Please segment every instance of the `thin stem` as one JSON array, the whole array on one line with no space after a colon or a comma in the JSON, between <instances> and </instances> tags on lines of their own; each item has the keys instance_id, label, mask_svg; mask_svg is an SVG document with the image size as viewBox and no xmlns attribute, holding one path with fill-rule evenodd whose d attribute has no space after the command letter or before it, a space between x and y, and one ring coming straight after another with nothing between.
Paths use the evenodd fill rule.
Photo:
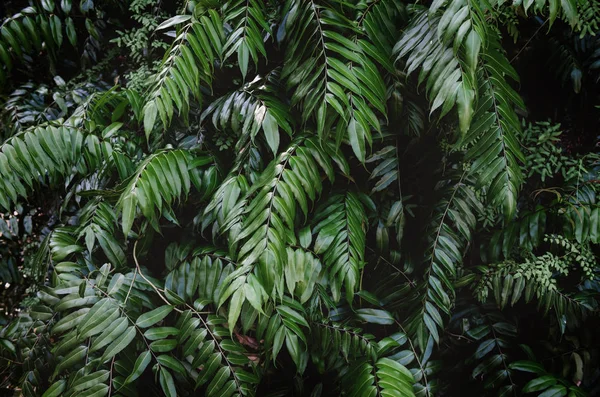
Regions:
<instances>
[{"instance_id":1,"label":"thin stem","mask_svg":"<svg viewBox=\"0 0 600 397\"><path fill-rule=\"evenodd\" d=\"M113 370L115 358L114 356L111 361L110 372L109 371L110 375L108 386L109 386L108 393L108 397L110 397L111 396L113 379Z\"/></svg>"},{"instance_id":2,"label":"thin stem","mask_svg":"<svg viewBox=\"0 0 600 397\"><path fill-rule=\"evenodd\" d=\"M136 265L136 267L134 270L134 275L132 279L132 281L126 296L124 300L124 304L125 306L129 297L134 284L135 283L138 271L138 267Z\"/></svg>"},{"instance_id":3,"label":"thin stem","mask_svg":"<svg viewBox=\"0 0 600 397\"><path fill-rule=\"evenodd\" d=\"M141 277L153 288L160 298L168 304L174 307L174 310L179 313L183 313L183 311L173 306L162 294L159 288L158 288L148 279L144 275L141 271L138 260L137 261L136 250L138 241L137 240L134 245L133 254L134 261ZM228 359L224 351L219 343L215 343L215 345L218 349L221 355L227 364L231 369L232 375L236 383L237 389L241 391L241 385L239 380L235 372L231 363ZM207 331L210 335L213 340L218 341L217 337L214 334L207 323L201 315L201 313L197 311L193 307L186 303L185 306L198 317L203 324L203 326Z\"/></svg>"},{"instance_id":4,"label":"thin stem","mask_svg":"<svg viewBox=\"0 0 600 397\"><path fill-rule=\"evenodd\" d=\"M149 284L163 301L168 305L173 306L174 310L178 312L178 313L182 313L183 311L174 306L162 293L160 289L153 284L142 272L138 261L136 253L137 248L138 240L134 243L133 254L133 258L136 265L137 270L142 278Z\"/></svg>"},{"instance_id":5,"label":"thin stem","mask_svg":"<svg viewBox=\"0 0 600 397\"><path fill-rule=\"evenodd\" d=\"M517 53L510 61L509 63L512 64L514 60L518 57L535 37L539 32L546 24L548 21L548 19L547 18L544 22L529 39Z\"/></svg>"},{"instance_id":6,"label":"thin stem","mask_svg":"<svg viewBox=\"0 0 600 397\"><path fill-rule=\"evenodd\" d=\"M431 395L427 386L428 382L426 373L423 367L422 363L416 350L413 344L411 339L408 335L408 334L404 328L401 324L401 323L396 320L395 321L398 326L406 336L412 351L419 367L423 376L423 378L425 385L424 389L429 397Z\"/></svg>"}]
</instances>

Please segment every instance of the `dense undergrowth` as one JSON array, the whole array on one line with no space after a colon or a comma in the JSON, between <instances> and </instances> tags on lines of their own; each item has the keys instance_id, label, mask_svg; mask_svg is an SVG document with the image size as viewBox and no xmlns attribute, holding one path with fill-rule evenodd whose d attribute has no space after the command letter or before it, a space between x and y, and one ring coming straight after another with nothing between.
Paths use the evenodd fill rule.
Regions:
<instances>
[{"instance_id":1,"label":"dense undergrowth","mask_svg":"<svg viewBox=\"0 0 600 397\"><path fill-rule=\"evenodd\" d=\"M592 396L600 393L598 320L600 209L596 196L600 179L598 144L600 92L600 5L584 0L438 0L412 3L399 0L176 1L136 0L12 0L1 3L0 52L0 279L1 283L0 380L3 395L45 396L436 396Z\"/></svg>"}]
</instances>

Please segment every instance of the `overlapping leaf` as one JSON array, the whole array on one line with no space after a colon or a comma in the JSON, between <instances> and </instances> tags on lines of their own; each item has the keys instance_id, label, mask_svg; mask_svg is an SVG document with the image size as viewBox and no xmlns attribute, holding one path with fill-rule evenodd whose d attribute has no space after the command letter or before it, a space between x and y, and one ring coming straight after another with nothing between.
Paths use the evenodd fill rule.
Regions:
<instances>
[{"instance_id":1,"label":"overlapping leaf","mask_svg":"<svg viewBox=\"0 0 600 397\"><path fill-rule=\"evenodd\" d=\"M334 196L322 205L321 209L316 214L313 232L316 236L314 247L315 252L323 255L324 263L328 272L333 299L339 301L343 287L348 302L352 302L353 296L357 289L360 277L360 273L364 265L366 226L367 219L363 205L356 194L348 193L347 194Z\"/></svg>"},{"instance_id":2,"label":"overlapping leaf","mask_svg":"<svg viewBox=\"0 0 600 397\"><path fill-rule=\"evenodd\" d=\"M229 324L232 330L239 315L239 310L233 311L231 307L240 308L243 302L248 300L258 311L269 297L282 296L284 292L284 265L287 256L285 246L295 240L295 229L298 211L307 216L310 205L322 191L322 171L330 180L334 179L333 157L343 166L343 159L336 155L330 146L322 147L312 139L297 141L268 166L260 180L230 212L224 226L224 231L229 231L231 253L235 253L239 267L225 279L220 304L231 298L229 317ZM256 267L257 275L251 274Z\"/></svg>"},{"instance_id":3,"label":"overlapping leaf","mask_svg":"<svg viewBox=\"0 0 600 397\"><path fill-rule=\"evenodd\" d=\"M182 196L188 196L193 182L197 190L207 195L211 193L217 182L216 168L211 168L199 174L193 172L197 166L210 163L210 157L193 157L188 152L181 150L173 150L147 156L138 167L137 171L130 179L119 199L117 206L122 212L122 223L123 233L127 236L136 217L138 208L154 228L158 230L157 216L164 213L171 215L172 211L171 206L176 202L182 200Z\"/></svg>"},{"instance_id":4,"label":"overlapping leaf","mask_svg":"<svg viewBox=\"0 0 600 397\"><path fill-rule=\"evenodd\" d=\"M208 15L202 15L197 19L193 18L180 30L170 51L166 56L160 71L155 77L156 81L148 102L144 105L143 116L145 133L148 139L158 115L162 121L164 128L168 127L173 117L175 109L186 120L190 106L190 95L201 101L201 84L210 85L215 61L221 59L224 40L223 23L218 13L214 10L209 10Z\"/></svg>"},{"instance_id":5,"label":"overlapping leaf","mask_svg":"<svg viewBox=\"0 0 600 397\"><path fill-rule=\"evenodd\" d=\"M16 203L19 197L24 198L35 187L41 182L47 181L53 185L67 178L73 173L83 175L90 173L94 170L100 168L104 159L109 159L112 152L112 148L109 142L102 142L94 135L86 135L76 128L46 126L27 131L15 136L4 143L0 148L0 174L3 178L0 182L0 205L7 209L11 209L11 203Z\"/></svg>"},{"instance_id":6,"label":"overlapping leaf","mask_svg":"<svg viewBox=\"0 0 600 397\"><path fill-rule=\"evenodd\" d=\"M288 44L286 50L286 60L282 74L288 86L295 91L291 98L292 105L301 104L303 121L312 120L316 121L316 131L319 136L326 136L335 131L336 141L347 140L360 162L365 160L367 145L372 143L371 130L380 131L380 123L377 115L369 105L385 115L386 90L383 80L369 51L378 52L359 29L332 5L328 3L318 4L312 1L304 2L294 0L287 3L285 22L279 29Z\"/></svg>"},{"instance_id":7,"label":"overlapping leaf","mask_svg":"<svg viewBox=\"0 0 600 397\"><path fill-rule=\"evenodd\" d=\"M476 215L481 206L472 189L467 186L464 173L461 177L456 176L440 186L440 193L442 197L434 209L430 227L426 229L428 237L428 247L426 253L426 260L423 265L423 281L412 292L412 298L409 304L412 313L405 327L409 334L414 337L419 347L424 350L430 337L439 343L441 331L446 327L442 316L449 315L453 303L454 293L453 280L456 276L457 266L462 262L463 252L471 237L476 221Z\"/></svg>"}]
</instances>

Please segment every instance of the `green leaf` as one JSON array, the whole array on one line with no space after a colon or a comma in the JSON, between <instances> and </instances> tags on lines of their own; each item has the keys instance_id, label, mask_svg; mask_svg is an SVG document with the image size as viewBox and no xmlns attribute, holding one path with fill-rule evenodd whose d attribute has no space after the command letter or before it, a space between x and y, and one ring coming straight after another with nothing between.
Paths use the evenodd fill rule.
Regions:
<instances>
[{"instance_id":1,"label":"green leaf","mask_svg":"<svg viewBox=\"0 0 600 397\"><path fill-rule=\"evenodd\" d=\"M179 361L172 357L167 355L161 355L157 357L157 359L158 363L163 366L173 370L184 376L186 375L186 370L185 368Z\"/></svg>"},{"instance_id":2,"label":"green leaf","mask_svg":"<svg viewBox=\"0 0 600 397\"><path fill-rule=\"evenodd\" d=\"M242 40L238 48L238 62L242 75L244 78L246 77L249 63L249 49L247 44L245 40Z\"/></svg>"},{"instance_id":3,"label":"green leaf","mask_svg":"<svg viewBox=\"0 0 600 397\"><path fill-rule=\"evenodd\" d=\"M137 201L137 197L136 190L134 189L126 195L122 203L122 223L123 235L128 236L136 216Z\"/></svg>"},{"instance_id":4,"label":"green leaf","mask_svg":"<svg viewBox=\"0 0 600 397\"><path fill-rule=\"evenodd\" d=\"M50 13L52 13L54 9L54 0L41 0L41 4L44 10L45 10Z\"/></svg>"},{"instance_id":5,"label":"green leaf","mask_svg":"<svg viewBox=\"0 0 600 397\"><path fill-rule=\"evenodd\" d=\"M158 111L155 100L148 102L144 108L144 119L143 119L145 135L146 135L146 140L149 141L149 138L154 126Z\"/></svg>"},{"instance_id":6,"label":"green leaf","mask_svg":"<svg viewBox=\"0 0 600 397\"><path fill-rule=\"evenodd\" d=\"M545 372L544 368L538 363L531 361L523 360L521 361L517 361L509 364L509 368L511 369L539 374L544 374Z\"/></svg>"},{"instance_id":7,"label":"green leaf","mask_svg":"<svg viewBox=\"0 0 600 397\"><path fill-rule=\"evenodd\" d=\"M61 395L65 390L67 385L66 380L62 379L61 379L50 386L42 396L43 397L57 397Z\"/></svg>"},{"instance_id":8,"label":"green leaf","mask_svg":"<svg viewBox=\"0 0 600 397\"><path fill-rule=\"evenodd\" d=\"M353 117L348 125L348 134L351 146L355 154L360 162L364 162L366 153L365 146L365 132L361 123L357 122Z\"/></svg>"},{"instance_id":9,"label":"green leaf","mask_svg":"<svg viewBox=\"0 0 600 397\"><path fill-rule=\"evenodd\" d=\"M177 397L177 393L174 381L172 376L164 367L160 367L160 384L163 391L167 397Z\"/></svg>"},{"instance_id":10,"label":"green leaf","mask_svg":"<svg viewBox=\"0 0 600 397\"><path fill-rule=\"evenodd\" d=\"M262 126L267 142L272 151L275 156L278 150L279 144L279 132L278 125L276 120L268 110L263 119Z\"/></svg>"},{"instance_id":11,"label":"green leaf","mask_svg":"<svg viewBox=\"0 0 600 397\"><path fill-rule=\"evenodd\" d=\"M112 342L125 332L129 323L127 318L120 318L116 320L94 340L91 347L90 352L95 352Z\"/></svg>"},{"instance_id":12,"label":"green leaf","mask_svg":"<svg viewBox=\"0 0 600 397\"><path fill-rule=\"evenodd\" d=\"M151 353L148 349L139 355L135 362L132 373L128 376L124 382L125 385L132 382L139 378L145 370L149 364L151 360Z\"/></svg>"},{"instance_id":13,"label":"green leaf","mask_svg":"<svg viewBox=\"0 0 600 397\"><path fill-rule=\"evenodd\" d=\"M496 345L496 340L494 339L488 339L480 344L477 349L475 353L475 357L476 359L480 359L482 358L494 349Z\"/></svg>"},{"instance_id":14,"label":"green leaf","mask_svg":"<svg viewBox=\"0 0 600 397\"><path fill-rule=\"evenodd\" d=\"M177 15L161 23L156 29L157 31L169 28L170 27L187 21L191 19L193 17L190 15Z\"/></svg>"},{"instance_id":15,"label":"green leaf","mask_svg":"<svg viewBox=\"0 0 600 397\"><path fill-rule=\"evenodd\" d=\"M567 390L565 386L561 385L556 385L551 387L547 390L542 393L540 393L538 397L562 397L567 395Z\"/></svg>"},{"instance_id":16,"label":"green leaf","mask_svg":"<svg viewBox=\"0 0 600 397\"><path fill-rule=\"evenodd\" d=\"M163 339L152 342L150 345L152 351L161 353L168 352L174 349L177 345L177 341L173 339Z\"/></svg>"},{"instance_id":17,"label":"green leaf","mask_svg":"<svg viewBox=\"0 0 600 397\"><path fill-rule=\"evenodd\" d=\"M66 33L69 41L73 47L77 47L77 35L75 26L73 21L71 17L66 18Z\"/></svg>"},{"instance_id":18,"label":"green leaf","mask_svg":"<svg viewBox=\"0 0 600 397\"><path fill-rule=\"evenodd\" d=\"M180 332L178 328L172 327L154 327L149 329L144 333L144 337L151 341L165 338L171 336L177 336Z\"/></svg>"},{"instance_id":19,"label":"green leaf","mask_svg":"<svg viewBox=\"0 0 600 397\"><path fill-rule=\"evenodd\" d=\"M475 93L473 89L468 88L464 79L459 85L457 93L456 101L458 110L460 130L462 134L466 134L471 124L471 121L473 117L473 104L475 97Z\"/></svg>"},{"instance_id":20,"label":"green leaf","mask_svg":"<svg viewBox=\"0 0 600 397\"><path fill-rule=\"evenodd\" d=\"M527 383L522 389L523 393L528 393L545 390L551 386L555 385L557 383L557 379L550 375L546 375L548 376L543 376L532 380Z\"/></svg>"},{"instance_id":21,"label":"green leaf","mask_svg":"<svg viewBox=\"0 0 600 397\"><path fill-rule=\"evenodd\" d=\"M131 343L134 338L136 334L136 330L134 326L129 326L125 332L124 332L115 340L107 347L102 357L101 362L105 362L113 357L127 347Z\"/></svg>"},{"instance_id":22,"label":"green leaf","mask_svg":"<svg viewBox=\"0 0 600 397\"><path fill-rule=\"evenodd\" d=\"M355 311L358 318L369 323L385 325L389 325L395 323L394 317L387 311L378 309L359 309Z\"/></svg>"},{"instance_id":23,"label":"green leaf","mask_svg":"<svg viewBox=\"0 0 600 397\"><path fill-rule=\"evenodd\" d=\"M66 355L60 362L56 367L53 377L59 374L63 371L70 368L80 361L81 361L86 357L87 353L87 346L79 346Z\"/></svg>"},{"instance_id":24,"label":"green leaf","mask_svg":"<svg viewBox=\"0 0 600 397\"><path fill-rule=\"evenodd\" d=\"M466 57L466 62L470 69L474 71L477 67L478 62L478 58L481 47L481 39L479 33L474 29L472 29L467 36L465 41Z\"/></svg>"},{"instance_id":25,"label":"green leaf","mask_svg":"<svg viewBox=\"0 0 600 397\"><path fill-rule=\"evenodd\" d=\"M105 384L98 384L85 391L85 396L88 397L103 397L107 395L109 391L109 386Z\"/></svg>"},{"instance_id":26,"label":"green leaf","mask_svg":"<svg viewBox=\"0 0 600 397\"><path fill-rule=\"evenodd\" d=\"M136 325L141 328L147 328L157 323L162 320L172 312L174 306L164 305L153 310L145 313L138 317L137 322L136 320Z\"/></svg>"},{"instance_id":27,"label":"green leaf","mask_svg":"<svg viewBox=\"0 0 600 397\"><path fill-rule=\"evenodd\" d=\"M118 293L125 280L125 276L122 274L118 273L113 276L106 291L108 295L112 295Z\"/></svg>"},{"instance_id":28,"label":"green leaf","mask_svg":"<svg viewBox=\"0 0 600 397\"><path fill-rule=\"evenodd\" d=\"M238 319L241 312L242 305L245 300L244 289L239 287L234 293L231 299L229 307L228 322L230 334L231 332L232 334Z\"/></svg>"},{"instance_id":29,"label":"green leaf","mask_svg":"<svg viewBox=\"0 0 600 397\"><path fill-rule=\"evenodd\" d=\"M77 379L71 386L70 391L77 392L92 388L97 385L102 383L109 379L110 372L106 370L102 370L95 372ZM86 396L87 395L90 391L86 392Z\"/></svg>"}]
</instances>

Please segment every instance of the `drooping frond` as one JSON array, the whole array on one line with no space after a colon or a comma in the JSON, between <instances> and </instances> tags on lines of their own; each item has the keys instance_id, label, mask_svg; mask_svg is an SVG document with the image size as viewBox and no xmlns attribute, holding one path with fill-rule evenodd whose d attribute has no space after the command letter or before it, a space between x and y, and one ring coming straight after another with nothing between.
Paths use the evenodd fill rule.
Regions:
<instances>
[{"instance_id":1,"label":"drooping frond","mask_svg":"<svg viewBox=\"0 0 600 397\"><path fill-rule=\"evenodd\" d=\"M399 180L399 171L398 169L399 165L397 152L397 148L393 146L386 146L367 159L366 163L371 163L378 162L376 166L373 169L369 178L374 180L374 185L372 189L372 193L383 191L387 189L391 184Z\"/></svg>"},{"instance_id":2,"label":"drooping frond","mask_svg":"<svg viewBox=\"0 0 600 397\"><path fill-rule=\"evenodd\" d=\"M374 366L365 361L360 360L353 364L344 376L342 382L342 387L346 392L348 396L357 397L361 396L388 395L414 397L413 386L414 380L410 371L397 362L387 358L381 358L376 362Z\"/></svg>"},{"instance_id":3,"label":"drooping frond","mask_svg":"<svg viewBox=\"0 0 600 397\"><path fill-rule=\"evenodd\" d=\"M551 26L559 15L567 21L573 27L578 23L579 17L577 7L577 0L534 0L527 0L523 2L523 8L526 14L530 10L536 13L540 13L548 15ZM504 2L503 0L495 0L490 3L500 6L502 6Z\"/></svg>"},{"instance_id":4,"label":"drooping frond","mask_svg":"<svg viewBox=\"0 0 600 397\"><path fill-rule=\"evenodd\" d=\"M220 282L232 272L234 268L234 264L224 255L218 252L209 252L205 253L199 252L198 255L193 255L191 261L187 256L172 264L166 263L170 271L165 280L165 288L171 291L188 303L193 305L196 300L204 305L212 304L216 304L219 298L221 289Z\"/></svg>"},{"instance_id":5,"label":"drooping frond","mask_svg":"<svg viewBox=\"0 0 600 397\"><path fill-rule=\"evenodd\" d=\"M248 71L250 56L255 64L259 62L259 54L266 59L268 58L264 44L264 39L265 33L272 34L268 23L266 6L263 0L239 0L226 5L224 12L225 14L224 23L229 23L235 26L224 45L223 51L225 60L229 58L235 53L237 53L238 64L244 80Z\"/></svg>"},{"instance_id":6,"label":"drooping frond","mask_svg":"<svg viewBox=\"0 0 600 397\"><path fill-rule=\"evenodd\" d=\"M72 127L86 127L92 130L102 127L110 128L106 131L116 128L113 124L122 119L127 110L131 110L135 120L141 120L143 103L140 94L133 90L127 89L123 89L116 86L111 88L103 87L107 90L99 90L95 92L85 91L76 88L75 92L79 98L79 105L74 109L69 118L65 120L65 125ZM110 132L116 132L116 129Z\"/></svg>"},{"instance_id":7,"label":"drooping frond","mask_svg":"<svg viewBox=\"0 0 600 397\"><path fill-rule=\"evenodd\" d=\"M528 250L534 250L542 242L546 229L548 216L546 212L543 208L537 208L536 210L523 212L520 217L507 224L504 229L499 230L492 235L483 256L487 257L490 262L499 261L502 257L508 258L513 254L516 249L520 248Z\"/></svg>"},{"instance_id":8,"label":"drooping frond","mask_svg":"<svg viewBox=\"0 0 600 397\"><path fill-rule=\"evenodd\" d=\"M410 336L414 338L421 351L426 348L429 336L439 343L440 337L440 331L444 329L445 323L442 315L450 315L450 311L453 305L454 289L452 280L456 277L457 266L462 263L463 253L469 241L476 222L476 215L481 205L476 197L474 192L467 184L465 173L457 179L450 179L448 183L440 186L442 198L435 207L430 225L426 230L428 238L427 243L426 259L421 270L424 279L412 292L412 296L408 304L412 314L405 327Z\"/></svg>"},{"instance_id":9,"label":"drooping frond","mask_svg":"<svg viewBox=\"0 0 600 397\"><path fill-rule=\"evenodd\" d=\"M320 281L320 277L322 277L322 265L320 259L312 253L302 249L294 249L290 247L286 248L287 258L284 264L284 271L285 283L287 291L292 298L296 298L301 304L305 304L312 296Z\"/></svg>"},{"instance_id":10,"label":"drooping frond","mask_svg":"<svg viewBox=\"0 0 600 397\"><path fill-rule=\"evenodd\" d=\"M64 0L60 2L53 0L45 0L32 6L26 7L19 12L3 20L0 29L0 87L6 83L6 79L13 70L22 68L24 63L28 68L33 68L37 57L41 54L47 54L51 71L55 75L56 65L59 61L59 54L68 41L72 50L77 49L81 42L84 42L82 58L83 63L89 63L96 60L96 53L99 49L102 36L100 27L105 25L100 18L103 12L101 4L95 7L93 1L82 1L78 7L73 7L71 0ZM79 18L89 16L90 11L96 14L96 18L85 18L85 31L77 28L77 22ZM85 42L81 38L85 32Z\"/></svg>"},{"instance_id":11,"label":"drooping frond","mask_svg":"<svg viewBox=\"0 0 600 397\"><path fill-rule=\"evenodd\" d=\"M426 82L426 91L431 103L430 114L441 107L440 117L445 116L456 104L460 125L460 129L463 134L469 129L473 115L477 85L476 73L481 47L485 45L487 38L482 30L478 29L479 19L478 13L472 9L474 3L463 0L451 1L441 16L436 12L446 1L434 2L429 10L417 10L414 21L394 48L398 60L408 55L406 62L406 70L408 74L420 68L419 83Z\"/></svg>"},{"instance_id":12,"label":"drooping frond","mask_svg":"<svg viewBox=\"0 0 600 397\"><path fill-rule=\"evenodd\" d=\"M67 371L71 373L70 379L75 381L58 380L51 387L69 396L75 392L92 388L96 391L108 389L106 373L116 365L120 367L118 376L113 380L113 387L128 389L134 386L151 362L160 366L160 385L166 395L171 396L177 395L176 389L203 389L206 395L217 396L231 395L234 391L242 395L253 395L248 385L259 380L252 372L251 362L243 355L244 348L240 343L225 337L221 327L222 322L218 316L201 314L190 305L184 312L168 304L155 306L152 300L153 291L146 276L142 279L137 273L109 275L108 268L102 267L93 282L90 278L69 280L49 291L51 295L45 300L53 302L48 308L63 318L51 325L51 334L62 335L61 342L54 347L53 354L64 359L55 367L53 377ZM204 287L211 281L198 276L217 272L217 280L222 269L221 262L197 261L188 274L195 281L191 299L204 298ZM133 352L137 360L126 360L127 352ZM78 272L73 266L64 266L67 272ZM143 341L142 349L135 348L137 341ZM81 375L86 373L85 382L77 380ZM120 306L129 301L127 312ZM173 374L177 374L178 384L174 383ZM174 355L176 351L181 351L182 356ZM83 291L81 298L77 290ZM149 305L151 310L143 309Z\"/></svg>"},{"instance_id":13,"label":"drooping frond","mask_svg":"<svg viewBox=\"0 0 600 397\"><path fill-rule=\"evenodd\" d=\"M253 384L259 382L258 373L246 355L247 351L239 341L228 338L228 332L221 326L225 323L225 319L215 314L200 314L195 308L205 313L209 307L215 308L223 287L221 284L234 269L234 263L221 253L210 250L196 250L192 260L185 259L169 273L165 280L165 293L183 300L188 308L179 321L182 325L181 329L191 336L184 346L186 352L195 353L192 367L196 368L204 362L208 363L207 372L200 371L194 388L203 386L208 394L216 396L227 395L225 389L245 395L253 395ZM214 375L223 377L217 389L211 380Z\"/></svg>"},{"instance_id":14,"label":"drooping frond","mask_svg":"<svg viewBox=\"0 0 600 397\"><path fill-rule=\"evenodd\" d=\"M268 77L263 78L259 76L236 91L215 100L202 114L201 119L205 120L211 117L212 125L219 134L231 130L238 138L237 148L244 153L250 152L246 147L249 141L254 142L258 132L262 131L265 140L275 156L278 152L280 141L280 129L284 131L291 136L294 123L287 104L277 95L277 88L274 83L275 77L280 73L276 70L269 73Z\"/></svg>"},{"instance_id":15,"label":"drooping frond","mask_svg":"<svg viewBox=\"0 0 600 397\"><path fill-rule=\"evenodd\" d=\"M498 396L517 396L517 386L514 381L516 374L510 367L513 362L517 360L519 352L516 345L517 327L507 318L499 312L490 310L486 307L480 313L476 305L461 307L461 315L454 319L452 325L455 332L462 331L470 339L468 344L461 345L461 348L471 349L471 359L473 363L469 369L472 379L482 382L483 389L488 390Z\"/></svg>"},{"instance_id":16,"label":"drooping frond","mask_svg":"<svg viewBox=\"0 0 600 397\"><path fill-rule=\"evenodd\" d=\"M314 247L315 253L323 255L324 263L329 275L331 290L334 301L339 301L343 287L348 302L352 302L360 280L360 272L364 266L365 240L367 225L367 219L363 205L356 194L349 193L344 195L336 195L327 200L316 213L313 232L316 236Z\"/></svg>"},{"instance_id":17,"label":"drooping frond","mask_svg":"<svg viewBox=\"0 0 600 397\"><path fill-rule=\"evenodd\" d=\"M91 200L82 208L81 213L80 223L75 230L63 229L66 233L61 234L67 242L71 239L76 239L76 244L65 244L65 242L58 243L56 234L59 229L55 230L52 234L53 250L55 260L61 260L65 258L56 258L56 250L61 250L66 253L71 251L75 247L80 247L83 242L90 255L93 255L97 242L108 261L116 268L123 268L127 263L126 256L122 244L117 238L118 219L115 211L108 203L98 200Z\"/></svg>"},{"instance_id":18,"label":"drooping frond","mask_svg":"<svg viewBox=\"0 0 600 397\"><path fill-rule=\"evenodd\" d=\"M243 175L239 175L232 173L226 177L214 193L212 198L201 215L202 219L202 230L206 229L209 225L212 225L212 235L214 239L219 235L225 226L225 221L230 218L232 212L236 207L239 198L245 196L250 189L249 183Z\"/></svg>"},{"instance_id":19,"label":"drooping frond","mask_svg":"<svg viewBox=\"0 0 600 397\"><path fill-rule=\"evenodd\" d=\"M449 2L443 0L434 2L428 11L421 11L410 28L396 46L399 58L409 54L406 66L409 73L420 68L419 82L426 81L427 92L432 102L431 111L441 107L442 117L456 105L463 139L459 141L460 146L480 138L467 154L467 160L474 161L473 165L479 175L478 186L489 186L488 195L493 205L502 206L506 219L512 217L516 210L516 199L522 180L519 163L523 158L515 137L520 128L520 123L513 107L525 108L523 102L506 80L508 76L518 81L518 76L508 62L499 43L498 33L483 22L482 11L472 2L458 0ZM443 6L447 7L438 19L437 11Z\"/></svg>"},{"instance_id":20,"label":"drooping frond","mask_svg":"<svg viewBox=\"0 0 600 397\"><path fill-rule=\"evenodd\" d=\"M367 3L358 20L359 24L368 36L369 41L363 39L360 43L364 51L386 69L389 73L395 73L394 67L391 61L392 51L397 39L401 33L396 27L398 20L402 20L405 15L405 5L395 0L380 0Z\"/></svg>"},{"instance_id":21,"label":"drooping frond","mask_svg":"<svg viewBox=\"0 0 600 397\"><path fill-rule=\"evenodd\" d=\"M347 138L358 160L364 161L366 154L366 143L372 144L371 129L380 130L379 118L369 105L385 115L386 90L383 80L369 51L377 51L360 30L331 3L318 4L313 1L305 2L294 0L287 3L285 21L280 30L287 44L284 68L282 72L282 78L286 79L288 87L294 90L291 100L292 105L301 104L303 121L316 120L316 132L321 137L326 136L334 130L337 142Z\"/></svg>"},{"instance_id":22,"label":"drooping frond","mask_svg":"<svg viewBox=\"0 0 600 397\"><path fill-rule=\"evenodd\" d=\"M311 353L313 357L317 357L324 370L335 368L339 364L339 360L353 360L366 357L372 360L377 360L378 347L374 340L374 336L366 333L357 328L347 326L322 320L314 323L313 331L310 337L315 341L311 345L314 347Z\"/></svg>"},{"instance_id":23,"label":"drooping frond","mask_svg":"<svg viewBox=\"0 0 600 397\"><path fill-rule=\"evenodd\" d=\"M224 231L229 231L229 245L240 267L223 282L225 286L220 301L220 305L231 297L232 302L229 306L237 307L237 311L230 308L228 320L231 330L235 325L242 303L247 299L258 311L262 310L263 303L268 301L269 297L282 296L284 292L284 266L287 256L285 249L286 245L295 243L295 234L297 207L307 217L309 206L322 191L322 172L330 180L334 180L334 170L331 159L340 160L332 147L322 147L312 139L303 139L294 143L269 165L255 185L237 205L230 212L224 226Z\"/></svg>"},{"instance_id":24,"label":"drooping frond","mask_svg":"<svg viewBox=\"0 0 600 397\"><path fill-rule=\"evenodd\" d=\"M168 27L188 21L180 30L171 49L166 56L160 71L155 77L156 81L153 87L148 101L144 107L144 127L147 138L150 134L159 115L165 129L169 126L175 110L186 120L190 107L190 95L201 101L201 84L210 86L215 61L221 59L225 37L223 30L223 23L218 13L211 9L207 15L203 15L198 18L186 16L177 16L159 26L159 29Z\"/></svg>"},{"instance_id":25,"label":"drooping frond","mask_svg":"<svg viewBox=\"0 0 600 397\"><path fill-rule=\"evenodd\" d=\"M3 178L0 182L0 204L7 209L11 209L11 203L16 203L19 197L27 197L27 193L40 183L47 181L52 184L62 181L72 174L84 175L102 167L104 160L110 160L112 152L112 145L106 141L101 142L95 135L86 135L79 130L75 128L46 126L27 131L15 136L4 143L0 148L0 174Z\"/></svg>"},{"instance_id":26,"label":"drooping frond","mask_svg":"<svg viewBox=\"0 0 600 397\"><path fill-rule=\"evenodd\" d=\"M496 35L490 35L487 50L483 53L478 88L479 99L471 127L459 144L464 145L470 144L466 154L466 160L472 162L471 168L477 176L477 186L486 188L486 194L491 205L502 208L506 221L513 217L517 208L517 198L523 179L520 164L525 161L517 139L521 126L514 107L524 108L525 106L519 96L510 86L507 80L508 76L517 81L518 76L506 58Z\"/></svg>"},{"instance_id":27,"label":"drooping frond","mask_svg":"<svg viewBox=\"0 0 600 397\"><path fill-rule=\"evenodd\" d=\"M207 156L196 157L183 150L176 150L156 153L146 157L138 167L135 173L125 187L116 206L122 211L122 226L124 235L127 236L136 217L138 209L156 230L158 230L157 218L163 211L172 216L171 206L177 201L181 201L183 196L187 197L193 182L198 191L208 196L216 186L217 180L217 173L216 168L212 167L204 171L204 175L197 173L202 171L195 169L199 166L211 163L211 158Z\"/></svg>"},{"instance_id":28,"label":"drooping frond","mask_svg":"<svg viewBox=\"0 0 600 397\"><path fill-rule=\"evenodd\" d=\"M550 251L538 256L531 256L522 263L508 261L485 269L474 285L474 291L480 301L486 301L491 292L498 307L502 309L509 305L514 306L522 297L528 303L535 299L539 309L546 313L551 309L555 310L557 317L565 319L565 323L575 326L583 316L597 309L597 302L586 292L583 286L580 291L571 293L561 290L557 283L558 277L567 275L571 272L580 272L582 280L593 277L593 270L597 265L596 260L591 250L585 245L570 241L561 236L546 236L545 241L556 246L564 251L564 255L558 256Z\"/></svg>"}]
</instances>

